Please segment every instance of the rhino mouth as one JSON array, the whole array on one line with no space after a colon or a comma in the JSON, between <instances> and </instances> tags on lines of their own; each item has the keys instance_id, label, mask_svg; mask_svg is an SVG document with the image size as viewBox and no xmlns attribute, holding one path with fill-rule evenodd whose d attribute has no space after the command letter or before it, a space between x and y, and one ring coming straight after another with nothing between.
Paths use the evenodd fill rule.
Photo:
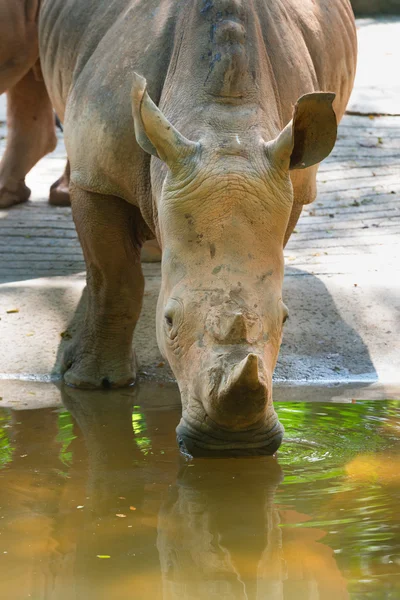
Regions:
<instances>
[{"instance_id":1,"label":"rhino mouth","mask_svg":"<svg viewBox=\"0 0 400 600\"><path fill-rule=\"evenodd\" d=\"M206 424L202 424L201 428L197 428L182 418L176 430L179 449L184 456L189 458L204 457L231 457L273 455L279 448L282 442L284 431L283 427L277 419L272 427L264 424L246 431L227 431L211 425L208 418Z\"/></svg>"}]
</instances>

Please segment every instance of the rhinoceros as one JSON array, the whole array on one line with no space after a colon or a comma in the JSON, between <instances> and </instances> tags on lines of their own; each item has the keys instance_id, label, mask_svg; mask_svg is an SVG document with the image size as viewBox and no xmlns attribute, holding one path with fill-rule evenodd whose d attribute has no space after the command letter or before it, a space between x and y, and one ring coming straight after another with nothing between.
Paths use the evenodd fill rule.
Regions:
<instances>
[{"instance_id":1,"label":"rhinoceros","mask_svg":"<svg viewBox=\"0 0 400 600\"><path fill-rule=\"evenodd\" d=\"M284 267L283 249L297 222L303 205L315 200L317 166L330 153L353 85L357 50L354 18L349 0L67 0L42 0L39 16L39 38L41 69L51 102L64 125L66 147L71 167L71 198L73 215L87 266L88 306L82 330L66 352L64 382L80 388L114 388L133 384L137 375L132 339L141 308L144 285L139 252L145 240L155 236L162 250L162 278L156 320L158 346L175 373L182 400L182 418L177 429L179 443L191 453L272 454L279 448L283 433L272 403L272 377L288 312L282 298Z\"/></svg>"},{"instance_id":2,"label":"rhinoceros","mask_svg":"<svg viewBox=\"0 0 400 600\"><path fill-rule=\"evenodd\" d=\"M5 208L27 201L30 195L30 190L25 183L25 176L40 159L55 148L57 142L53 109L41 73L39 57L38 32L38 22L41 0L0 0L0 95L7 91L8 101L7 120L8 130L6 150L0 164L0 209ZM64 173L50 188L49 201L55 205L69 205L68 183L69 179L69 165L67 164Z\"/></svg>"}]
</instances>

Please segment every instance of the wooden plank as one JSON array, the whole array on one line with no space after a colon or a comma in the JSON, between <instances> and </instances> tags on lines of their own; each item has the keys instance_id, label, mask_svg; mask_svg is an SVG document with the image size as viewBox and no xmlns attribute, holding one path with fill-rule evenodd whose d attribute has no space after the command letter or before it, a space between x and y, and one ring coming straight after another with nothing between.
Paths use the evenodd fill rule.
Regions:
<instances>
[{"instance_id":1,"label":"wooden plank","mask_svg":"<svg viewBox=\"0 0 400 600\"><path fill-rule=\"evenodd\" d=\"M385 243L389 244L391 239L399 235L400 231L400 226L398 227L393 227L390 232L385 231L379 228L375 228L341 231L340 242L338 241L338 237L333 230L326 230L322 229L314 232L298 230L298 232L292 236L295 243L322 240L327 243L331 242L336 246L340 243L340 245L346 245L346 241L350 241L353 243L359 239L365 244L368 239L370 244Z\"/></svg>"},{"instance_id":2,"label":"wooden plank","mask_svg":"<svg viewBox=\"0 0 400 600\"><path fill-rule=\"evenodd\" d=\"M339 128L353 128L355 129L367 127L372 128L388 127L399 128L400 126L400 116L375 116L371 120L368 116L360 115L350 115L346 114L343 118L340 123Z\"/></svg>"},{"instance_id":3,"label":"wooden plank","mask_svg":"<svg viewBox=\"0 0 400 600\"><path fill-rule=\"evenodd\" d=\"M75 228L74 224L68 221L63 222L61 221L48 221L44 223L41 220L34 223L34 230L40 233L43 230L49 230L53 231L57 236L59 231L74 231L75 233ZM15 223L15 227L19 229L32 229L32 222L28 220L26 221L19 220ZM12 228L9 226L13 224L8 220L0 220L0 235L2 231Z\"/></svg>"},{"instance_id":4,"label":"wooden plank","mask_svg":"<svg viewBox=\"0 0 400 600\"><path fill-rule=\"evenodd\" d=\"M2 235L6 235L10 237L19 237L28 236L34 238L34 237L51 238L56 235L59 239L70 238L76 238L76 231L69 229L60 229L56 231L50 228L32 228L29 234L25 229L19 226L14 228L12 227L4 227L2 230Z\"/></svg>"},{"instance_id":5,"label":"wooden plank","mask_svg":"<svg viewBox=\"0 0 400 600\"><path fill-rule=\"evenodd\" d=\"M34 245L29 246L13 245L12 248L12 256L23 255L35 257L38 256L44 256L51 257L56 255L65 257L70 255L71 259L80 259L83 255L79 245L70 248L64 247L43 247L39 248ZM10 247L4 244L5 245L0 245L0 256L10 256Z\"/></svg>"},{"instance_id":6,"label":"wooden plank","mask_svg":"<svg viewBox=\"0 0 400 600\"><path fill-rule=\"evenodd\" d=\"M322 202L327 197L331 197L335 195L339 198L343 199L348 198L356 199L374 196L376 198L382 195L386 196L390 194L394 196L400 192L400 183L383 186L384 185L366 186L359 185L359 187L353 186L347 182L343 185L332 186L332 184L328 186L321 185L321 182L318 182L318 197Z\"/></svg>"},{"instance_id":7,"label":"wooden plank","mask_svg":"<svg viewBox=\"0 0 400 600\"><path fill-rule=\"evenodd\" d=\"M338 229L336 223L340 223L342 228L360 227L366 225L371 225L375 222L379 222L381 226L391 226L395 223L400 225L400 214L394 213L394 217L386 216L385 213L361 215L354 214L348 215L343 220L343 213L339 211L333 218L326 214L311 216L302 219L302 226L305 227L319 226L323 225L329 228L333 228Z\"/></svg>"},{"instance_id":8,"label":"wooden plank","mask_svg":"<svg viewBox=\"0 0 400 600\"><path fill-rule=\"evenodd\" d=\"M335 173L338 175L347 177L351 175L346 171L350 171L354 178L367 176L369 172L379 172L379 174L399 174L400 152L398 156L389 163L385 160L372 159L359 162L353 160L349 161L341 161L323 162L318 170L318 179L321 178L325 179L327 178L322 176L326 173L333 177Z\"/></svg>"},{"instance_id":9,"label":"wooden plank","mask_svg":"<svg viewBox=\"0 0 400 600\"><path fill-rule=\"evenodd\" d=\"M41 238L29 236L28 238L25 236L6 236L0 235L0 247L7 247L11 248L15 244L22 244L28 248L56 248L60 247L68 249L81 248L77 237L73 238L65 238L61 240L56 238L51 238L47 237Z\"/></svg>"}]
</instances>

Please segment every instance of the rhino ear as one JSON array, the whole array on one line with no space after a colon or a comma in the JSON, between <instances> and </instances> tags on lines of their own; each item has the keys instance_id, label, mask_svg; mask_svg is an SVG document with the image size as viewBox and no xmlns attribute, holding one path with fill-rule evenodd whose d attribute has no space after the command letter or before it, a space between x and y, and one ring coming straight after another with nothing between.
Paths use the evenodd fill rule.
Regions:
<instances>
[{"instance_id":1,"label":"rhino ear","mask_svg":"<svg viewBox=\"0 0 400 600\"><path fill-rule=\"evenodd\" d=\"M275 139L266 144L266 150L272 161L284 168L291 169L304 169L320 162L329 155L335 144L337 133L337 121L332 105L336 94L319 92L304 95L296 103L292 120Z\"/></svg>"},{"instance_id":2,"label":"rhino ear","mask_svg":"<svg viewBox=\"0 0 400 600\"><path fill-rule=\"evenodd\" d=\"M134 122L136 139L138 143L144 151L163 160L170 168L176 167L187 159L195 155L198 149L198 144L187 139L169 122L158 107L153 102L147 92L147 84L146 79L134 72L134 79L132 89L132 111Z\"/></svg>"}]
</instances>

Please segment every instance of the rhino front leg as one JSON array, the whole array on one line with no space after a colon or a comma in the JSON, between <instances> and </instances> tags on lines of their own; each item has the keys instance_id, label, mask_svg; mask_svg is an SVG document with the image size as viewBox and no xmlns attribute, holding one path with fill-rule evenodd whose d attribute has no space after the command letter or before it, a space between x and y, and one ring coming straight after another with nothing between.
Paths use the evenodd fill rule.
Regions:
<instances>
[{"instance_id":1,"label":"rhino front leg","mask_svg":"<svg viewBox=\"0 0 400 600\"><path fill-rule=\"evenodd\" d=\"M127 386L134 383L136 375L136 363L132 345L133 332L141 311L144 283L140 260L140 249L146 234L144 223L138 209L118 197L95 194L83 190L71 184L70 189L73 216L83 251L87 269L87 307L82 329L67 349L63 361L64 379L67 384L81 388L106 388Z\"/></svg>"},{"instance_id":2,"label":"rhino front leg","mask_svg":"<svg viewBox=\"0 0 400 600\"><path fill-rule=\"evenodd\" d=\"M54 115L51 103L43 81L38 81L32 68L19 82L7 91L7 143L5 152L0 164L0 208L5 208L28 200L31 191L25 184L25 176L40 159L56 147L57 139L55 134Z\"/></svg>"}]
</instances>

